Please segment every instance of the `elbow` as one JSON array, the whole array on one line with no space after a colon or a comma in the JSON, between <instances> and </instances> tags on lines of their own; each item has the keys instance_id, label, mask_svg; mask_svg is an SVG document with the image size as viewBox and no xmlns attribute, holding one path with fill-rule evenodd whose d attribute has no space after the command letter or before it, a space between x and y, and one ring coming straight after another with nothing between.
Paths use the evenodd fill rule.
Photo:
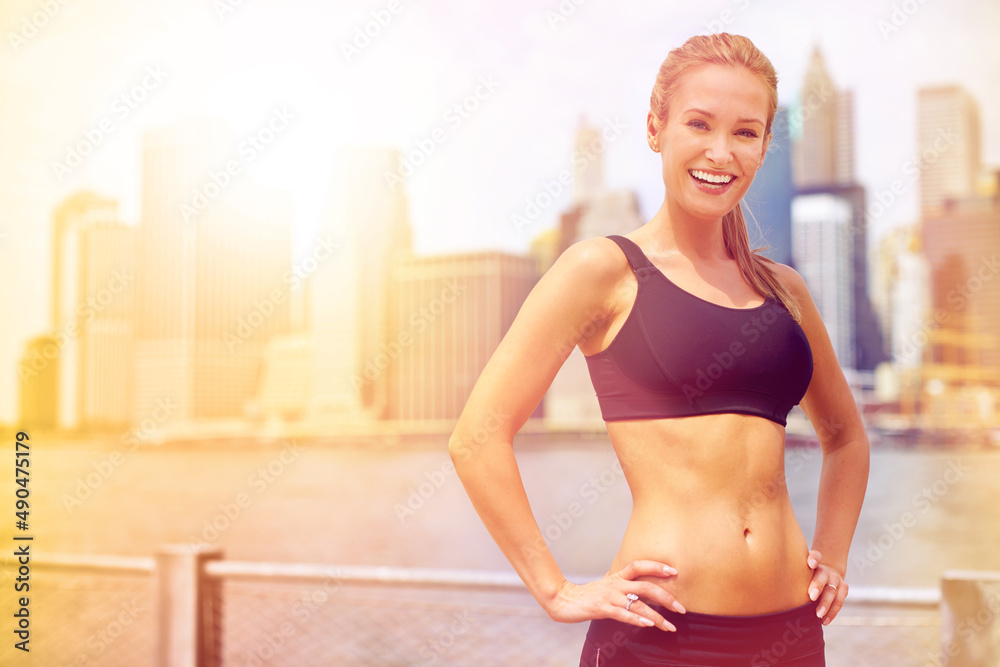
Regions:
<instances>
[{"instance_id":1,"label":"elbow","mask_svg":"<svg viewBox=\"0 0 1000 667\"><path fill-rule=\"evenodd\" d=\"M453 436L448 442L448 452L453 465L457 468L468 459L467 451L463 444L462 440L457 439Z\"/></svg>"},{"instance_id":2,"label":"elbow","mask_svg":"<svg viewBox=\"0 0 1000 667\"><path fill-rule=\"evenodd\" d=\"M859 416L853 423L845 424L829 424L824 420L816 431L817 437L824 452L831 453L839 450L843 451L852 450L859 452L863 451L867 457L870 446L867 432Z\"/></svg>"},{"instance_id":3,"label":"elbow","mask_svg":"<svg viewBox=\"0 0 1000 667\"><path fill-rule=\"evenodd\" d=\"M450 458L455 463L464 460L465 456L463 453L468 448L464 445L467 437L460 420L453 430L448 440L447 447Z\"/></svg>"},{"instance_id":4,"label":"elbow","mask_svg":"<svg viewBox=\"0 0 1000 667\"><path fill-rule=\"evenodd\" d=\"M459 470L472 462L487 443L482 441L478 441L474 438L453 436L449 441L448 446L448 452L451 460L456 470Z\"/></svg>"},{"instance_id":5,"label":"elbow","mask_svg":"<svg viewBox=\"0 0 1000 667\"><path fill-rule=\"evenodd\" d=\"M472 460L477 449L477 444L481 446L482 443L477 443L474 437L470 436L461 429L456 429L452 434L448 442L448 452L451 460L456 470L459 469Z\"/></svg>"},{"instance_id":6,"label":"elbow","mask_svg":"<svg viewBox=\"0 0 1000 667\"><path fill-rule=\"evenodd\" d=\"M512 435L509 431L510 420L506 413L491 408L484 419L466 421L464 412L450 437L448 443L448 449L452 462L457 466L471 462L477 454L498 442L509 443L512 447Z\"/></svg>"},{"instance_id":7,"label":"elbow","mask_svg":"<svg viewBox=\"0 0 1000 667\"><path fill-rule=\"evenodd\" d=\"M498 434L486 434L479 432L470 435L455 433L448 441L448 452L455 469L459 470L468 466L485 453L492 454L502 450L505 446L512 449L513 445L511 440Z\"/></svg>"},{"instance_id":8,"label":"elbow","mask_svg":"<svg viewBox=\"0 0 1000 667\"><path fill-rule=\"evenodd\" d=\"M824 453L828 454L839 453L843 454L848 453L859 458L869 459L870 453L870 446L867 434L863 433L855 436L840 438L833 440L825 441L821 441L821 447Z\"/></svg>"},{"instance_id":9,"label":"elbow","mask_svg":"<svg viewBox=\"0 0 1000 667\"><path fill-rule=\"evenodd\" d=\"M830 457L831 459L850 463L858 473L867 479L870 466L870 447L868 438L866 433L862 433L853 437L847 437L833 441L821 443L824 458Z\"/></svg>"}]
</instances>

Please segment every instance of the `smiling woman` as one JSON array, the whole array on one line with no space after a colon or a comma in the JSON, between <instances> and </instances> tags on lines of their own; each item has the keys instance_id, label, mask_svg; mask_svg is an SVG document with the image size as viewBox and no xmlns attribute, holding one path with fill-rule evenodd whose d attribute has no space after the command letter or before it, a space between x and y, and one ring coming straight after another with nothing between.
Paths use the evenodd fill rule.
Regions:
<instances>
[{"instance_id":1,"label":"smiling woman","mask_svg":"<svg viewBox=\"0 0 1000 667\"><path fill-rule=\"evenodd\" d=\"M657 76L646 121L648 146L660 154L665 195L660 209L647 224L625 236L584 239L567 248L531 292L472 391L449 444L455 469L486 527L535 598L555 622L590 622L580 666L639 665L821 667L825 664L823 626L837 616L847 594L846 561L868 481L868 443L862 421L819 314L799 274L750 250L741 201L766 156L777 106L776 73L768 60L747 38L724 33L694 37L668 55ZM612 443L633 497L633 508L621 545L605 577L583 585L568 583L545 545L524 491L512 450L513 438L535 408L575 345L584 353ZM787 414L798 403L816 427L824 457L815 536L810 547L797 522L785 483L784 439ZM461 445L495 412L506 416L473 456L461 456Z\"/></svg>"}]
</instances>

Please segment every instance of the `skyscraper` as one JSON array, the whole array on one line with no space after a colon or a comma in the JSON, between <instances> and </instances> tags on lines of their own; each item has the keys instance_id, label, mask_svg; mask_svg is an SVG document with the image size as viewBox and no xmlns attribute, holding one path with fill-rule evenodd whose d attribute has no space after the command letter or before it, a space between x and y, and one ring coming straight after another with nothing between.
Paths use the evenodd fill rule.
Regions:
<instances>
[{"instance_id":1,"label":"skyscraper","mask_svg":"<svg viewBox=\"0 0 1000 667\"><path fill-rule=\"evenodd\" d=\"M797 190L797 196L825 194L847 201L851 208L851 220L847 233L850 244L849 276L844 284L852 291L854 369L870 371L887 358L885 341L869 297L867 249L868 237L865 217L866 203L866 191L860 184L852 183L811 187Z\"/></svg>"},{"instance_id":2,"label":"skyscraper","mask_svg":"<svg viewBox=\"0 0 1000 667\"><path fill-rule=\"evenodd\" d=\"M1000 379L1000 269L996 263L1000 252L1000 196L977 192L977 180L981 177L979 112L977 102L962 87L953 85L918 90L918 142L920 153L913 167L919 171L921 212L920 243L930 269L930 297L934 312L923 353L917 390L922 414L929 424L946 426L997 425L996 388Z\"/></svg>"},{"instance_id":3,"label":"skyscraper","mask_svg":"<svg viewBox=\"0 0 1000 667\"><path fill-rule=\"evenodd\" d=\"M907 226L895 229L883 236L880 240L876 274L875 303L891 360L897 369L919 367L923 355L922 350L927 341L929 329L933 326L929 266L920 246L919 228Z\"/></svg>"},{"instance_id":4,"label":"skyscraper","mask_svg":"<svg viewBox=\"0 0 1000 667\"><path fill-rule=\"evenodd\" d=\"M304 333L299 332L291 334L276 336L270 340L264 350L263 355L260 381L258 385L258 399L260 415L266 419L275 418L287 421L300 421L305 414L313 393L314 370L313 365L315 355L310 337Z\"/></svg>"},{"instance_id":5,"label":"skyscraper","mask_svg":"<svg viewBox=\"0 0 1000 667\"><path fill-rule=\"evenodd\" d=\"M134 289L135 285L134 229L118 221L116 201L87 192L79 192L63 201L54 213L52 322L54 334L62 349L59 376L60 409L59 426L68 429L127 425L132 419Z\"/></svg>"},{"instance_id":6,"label":"skyscraper","mask_svg":"<svg viewBox=\"0 0 1000 667\"><path fill-rule=\"evenodd\" d=\"M851 232L852 210L851 203L845 199L829 194L798 195L792 202L793 254L795 265L805 281L830 336L839 364L845 368L855 368L854 345L853 291L851 287Z\"/></svg>"},{"instance_id":7,"label":"skyscraper","mask_svg":"<svg viewBox=\"0 0 1000 667\"><path fill-rule=\"evenodd\" d=\"M898 248L895 260L896 268L893 278L890 298L892 339L891 344L892 359L898 368L914 368L921 364L924 346L927 342L927 330L931 327L932 319L930 273L926 258L920 251L920 237L913 229L906 229L903 236L904 243Z\"/></svg>"},{"instance_id":8,"label":"skyscraper","mask_svg":"<svg viewBox=\"0 0 1000 667\"><path fill-rule=\"evenodd\" d=\"M388 377L390 390L388 418L412 423L411 427L450 429L463 410L475 383L511 325L525 299L539 278L533 258L493 251L411 258L393 267L390 295L392 337L364 363L363 379L373 383L383 376ZM541 417L545 409L540 402L531 416Z\"/></svg>"},{"instance_id":9,"label":"skyscraper","mask_svg":"<svg viewBox=\"0 0 1000 667\"><path fill-rule=\"evenodd\" d=\"M243 160L249 156L242 141L239 148L229 125L211 118L188 117L175 125L148 132L143 139L142 217L138 235L136 283L136 419L149 418L159 402L170 400L176 407L168 421L183 421L241 417L256 388L264 344L273 336L289 331L289 275L291 264L291 196L250 183Z\"/></svg>"},{"instance_id":10,"label":"skyscraper","mask_svg":"<svg viewBox=\"0 0 1000 667\"><path fill-rule=\"evenodd\" d=\"M946 207L946 199L967 197L974 193L976 180L980 171L980 126L978 104L966 90L957 85L919 89L917 107L918 156L916 162L908 167L919 171L921 212L924 217L940 214Z\"/></svg>"},{"instance_id":11,"label":"skyscraper","mask_svg":"<svg viewBox=\"0 0 1000 667\"><path fill-rule=\"evenodd\" d=\"M924 219L921 225L922 248L930 266L933 307L942 312L943 326L965 337L959 356L963 365L973 365L996 374L1000 368L1000 274L997 259L1000 255L1000 208L990 198L978 202L970 201Z\"/></svg>"},{"instance_id":12,"label":"skyscraper","mask_svg":"<svg viewBox=\"0 0 1000 667\"><path fill-rule=\"evenodd\" d=\"M581 239L612 234L624 234L642 225L636 194L632 191L621 189L610 190L605 186L603 162L610 143L621 134L621 126L615 121L607 121L602 128L591 125L581 115L571 155L573 199L570 210L563 214L560 224L560 237L557 247L560 252L573 243Z\"/></svg>"},{"instance_id":13,"label":"skyscraper","mask_svg":"<svg viewBox=\"0 0 1000 667\"><path fill-rule=\"evenodd\" d=\"M359 146L345 149L337 157L324 219L317 237L317 248L322 241L331 244L308 277L308 316L315 354L313 393L308 415L311 420L342 425L348 423L369 423L386 418L390 397L387 373L380 373L370 381L363 381L366 363L379 356L390 339L389 300L391 269L411 256L411 238L404 188L389 186L385 175L397 173L399 158L397 150Z\"/></svg>"},{"instance_id":14,"label":"skyscraper","mask_svg":"<svg viewBox=\"0 0 1000 667\"><path fill-rule=\"evenodd\" d=\"M575 241L596 236L604 236L612 234L627 234L643 224L639 214L638 199L633 191L622 189L616 190L605 190L593 196L582 207L576 230L576 237L571 241L567 239L567 246Z\"/></svg>"},{"instance_id":15,"label":"skyscraper","mask_svg":"<svg viewBox=\"0 0 1000 667\"><path fill-rule=\"evenodd\" d=\"M605 145L598 128L589 124L582 114L579 120L575 138L573 156L571 163L573 174L573 203L583 203L599 193L603 185L603 153Z\"/></svg>"},{"instance_id":16,"label":"skyscraper","mask_svg":"<svg viewBox=\"0 0 1000 667\"><path fill-rule=\"evenodd\" d=\"M794 143L793 168L795 185L799 188L849 183L854 181L853 120L853 100L851 92L836 90L825 66L821 53L817 47L813 52L800 95L798 112L790 120L790 128Z\"/></svg>"},{"instance_id":17,"label":"skyscraper","mask_svg":"<svg viewBox=\"0 0 1000 667\"><path fill-rule=\"evenodd\" d=\"M842 266L847 275L836 280L844 289L850 290L851 322L849 327L840 326L841 330L850 332L852 351L840 359L851 358L851 368L870 370L885 359L883 338L870 303L868 283L868 233L865 212L865 189L854 181L854 161L853 98L851 92L836 90L817 47L813 53L800 95L798 108L788 121L793 139L793 172L797 196L826 195L849 203L851 216L845 231L849 246L847 251L846 264L840 261L827 266ZM801 272L808 267L796 264L796 268Z\"/></svg>"},{"instance_id":18,"label":"skyscraper","mask_svg":"<svg viewBox=\"0 0 1000 667\"><path fill-rule=\"evenodd\" d=\"M59 406L59 369L61 348L56 336L42 335L28 341L24 354L19 364L19 402L18 427L22 429L53 429L58 426Z\"/></svg>"}]
</instances>

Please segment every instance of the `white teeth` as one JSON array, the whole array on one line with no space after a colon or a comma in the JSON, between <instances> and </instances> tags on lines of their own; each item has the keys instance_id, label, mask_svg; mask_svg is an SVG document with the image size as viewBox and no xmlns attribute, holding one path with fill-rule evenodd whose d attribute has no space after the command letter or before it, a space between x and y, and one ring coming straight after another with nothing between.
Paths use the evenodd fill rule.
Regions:
<instances>
[{"instance_id":1,"label":"white teeth","mask_svg":"<svg viewBox=\"0 0 1000 667\"><path fill-rule=\"evenodd\" d=\"M723 175L714 175L698 170L691 170L690 173L700 179L715 183L719 183L723 184L728 183L732 180L733 176L729 174Z\"/></svg>"}]
</instances>

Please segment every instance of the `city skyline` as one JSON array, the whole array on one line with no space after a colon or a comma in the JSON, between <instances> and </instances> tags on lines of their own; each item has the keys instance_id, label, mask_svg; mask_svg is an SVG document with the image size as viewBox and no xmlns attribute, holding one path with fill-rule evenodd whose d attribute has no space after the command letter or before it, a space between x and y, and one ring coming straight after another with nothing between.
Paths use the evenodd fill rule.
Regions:
<instances>
[{"instance_id":1,"label":"city skyline","mask_svg":"<svg viewBox=\"0 0 1000 667\"><path fill-rule=\"evenodd\" d=\"M631 193L605 187L602 151L611 140L581 118L574 155L591 148L597 153L591 161L574 161L574 204L562 214L557 234L536 236L531 256L492 252L413 256L405 194L379 178L400 159L394 150L357 149L340 159L327 208L323 261L306 268L303 326L292 328L290 206L281 193L231 185L219 164L235 174L232 137L216 119L196 117L144 134L144 221L136 230L119 223L116 201L81 190L54 209L52 329L28 341L20 368L22 426L49 425L72 430L170 421L191 424L209 419L272 418L339 428L392 420L447 428L538 277L560 250L586 237L629 231L622 227ZM798 163L801 170L821 176L773 204L789 206L795 266L806 279L844 370L871 368L857 365L853 297L865 275L852 270L852 246L864 234L863 191L851 181L831 182L838 170L818 171L825 151L813 151L818 156ZM925 209L945 219L922 219L923 234L953 230L927 246L935 280L911 284L915 297L931 296L940 313L944 291L967 280L979 253L999 246L990 225L998 210L997 191L978 197L968 175L980 170L978 123L955 131L964 148L957 159L967 164L964 190L935 186ZM998 293L988 286L982 298L967 294L973 316L968 326L931 332L925 362L932 394L942 395L946 383L990 378L997 372L973 373L968 353L995 367L987 333L997 327L979 323ZM599 427L588 382L580 382L582 356L575 350L534 415L561 426ZM976 109L976 101L953 86L942 104L934 95L940 89L920 89L923 134L933 139L935 127L955 109ZM806 122L794 149L819 142L818 126ZM925 180L938 184L947 164L926 169ZM849 115L850 107L833 100L831 108ZM420 311L420 333L414 334L413 316ZM481 286L473 292L462 296L472 280ZM40 368L30 359L40 351L44 358ZM44 377L56 378L46 397ZM87 318L80 313L83 305L97 310ZM168 417L159 416L165 403L173 407ZM894 266L898 255L878 258ZM967 256L954 265L957 247ZM912 360L892 358L913 370Z\"/></svg>"},{"instance_id":2,"label":"city skyline","mask_svg":"<svg viewBox=\"0 0 1000 667\"><path fill-rule=\"evenodd\" d=\"M396 39L373 40L357 57L330 64L297 68L280 67L267 60L267 54L248 56L240 69L225 59L209 60L211 75L194 76L192 58L179 58L163 39L136 51L108 70L98 85L82 92L73 121L45 123L53 118L48 88L28 80L45 81L39 74L50 67L45 59L61 38L69 46L79 36L71 21L94 21L101 9L80 10L67 6L34 38L3 56L9 63L2 84L28 106L4 110L8 146L32 146L23 152L22 163L42 165L44 174L5 167L8 222L2 224L0 246L8 284L27 277L35 295L29 299L9 292L5 298L21 316L0 340L0 359L12 371L27 339L41 331L47 312L51 270L44 255L33 249L51 247L49 227L53 208L68 195L86 189L120 201L120 220L131 226L138 224L138 137L150 129L170 125L193 99L190 88L202 88L202 105L231 125L237 138L254 136L285 97L293 116L292 129L273 143L264 144L248 165L249 181L267 189L291 189L294 202L294 246L297 259L314 236L328 192L328 177L340 149L303 153L304 143L341 147L347 138L367 142L381 136L380 142L409 156L422 139L433 140L431 130L440 125L446 135L423 166L419 164L403 185L411 208L415 251L420 255L484 248L513 250L525 254L531 238L555 225L571 195L568 191L545 209L532 225L519 230L508 220L564 166L569 167L568 150L575 138L564 120L586 114L596 126L620 116L623 130L604 155L604 168L609 187L636 191L642 218L647 219L656 208L656 169L650 169L649 156L636 159L636 134L642 132L637 111L628 112L614 106L624 100L640 109L667 47L659 47L652 67L642 72L634 45L613 54L607 49L597 49L604 73L621 66L626 76L587 77L586 90L578 72L566 70L559 84L560 98L530 119L513 104L529 90L550 101L553 93L530 87L552 78L544 74L512 76L496 73L492 81L485 63L500 63L498 56L518 40L473 45L465 36L430 52L425 61L442 58L447 49L465 49L477 56L435 86L421 78L394 88L365 81L365 77L386 71L401 50L410 46L432 18L443 19L443 25L454 25L456 17L441 10L406 7L383 30L396 30ZM872 160L871 133L876 114L866 113L872 107L871 84L859 85L860 70L846 66L855 56L835 41L846 21L846 12L833 17L830 30L810 36L799 30L787 44L776 43L776 28L759 28L781 2L742 7L732 3L721 3L697 10L669 8L679 20L669 28L678 34L645 35L640 42L676 45L714 21L733 32L747 34L771 57L779 71L779 97L783 103L794 102L814 47L818 44L838 87L853 91L859 140L855 156L859 179L869 190L869 201L903 173L906 160L916 154L916 130L903 132L909 120L904 112L892 125L899 133L884 140L896 149L891 167L872 179L873 168L894 151ZM450 10L472 12L474 22L498 18L529 46L546 45L537 54L550 64L574 52L595 33L602 19L609 19L608 8L584 5L563 21L551 19L544 10L499 15L496 8ZM914 109L918 89L907 82L964 85L981 106L983 129L982 157L988 167L997 163L995 114L997 90L983 86L977 67L968 68L942 47L941 62L932 67L902 69L894 80L882 79L883 88L910 86L903 106ZM969 20L978 4L965 2L947 11L925 7L883 36L877 22L888 18L891 10L855 8L854 23L864 20L874 39L891 53L919 56L912 43L936 21L939 29ZM255 30L278 14L276 8L253 9L247 5L221 17L210 11L191 23L206 34L223 29L225 43L234 47L236 56L248 54ZM52 165L66 162L67 149L86 135L101 129L103 116L114 125L93 155L64 175ZM911 186L889 207L877 226L893 217L901 224L916 222L916 184ZM343 114L329 114L333 87L316 85L318 79L329 80L333 73L346 75L332 80L342 83L355 114L345 123ZM394 90L404 92L420 103L394 123L386 123L385 106ZM513 155L499 149L498 139L516 146L539 135L545 137L518 169L506 167ZM0 389L0 422L13 418L16 376L8 371L6 387ZM475 207L484 213L482 220L459 213L470 192L479 191L488 182L486 196L478 199ZM371 9L338 16L337 25L365 26ZM441 182L441 170L462 162L462 150L467 158L464 176ZM969 29L984 30L1000 13L984 5L981 21ZM457 101L477 106L476 112L445 114ZM626 6L612 16L615 21L635 21L634 8ZM6 23L16 32L22 18L31 13L13 11ZM32 100L41 112L22 134ZM307 156L296 169L281 176L293 155ZM801 25L815 25L826 16L819 10ZM256 102L234 112L234 105L248 96ZM341 133L341 142L323 142L333 130ZM520 55L509 66L527 67L528 62ZM185 15L180 9L161 9L175 18ZM68 94L81 93L79 84L65 86ZM431 197L435 183L449 188ZM951 58L951 77L940 75ZM221 54L218 43L208 46L217 57ZM51 85L67 84L65 76L56 78ZM551 52L550 37L562 51ZM168 34L183 32L175 23ZM130 21L141 25L143 17L133 16ZM492 183L491 175L504 177L499 183ZM727 9L735 16L723 23ZM485 158L500 157L489 167ZM518 94L504 92L517 84ZM509 203L497 206L497 197ZM623 59L634 58L626 68ZM42 135L40 127L53 128ZM314 98L316 105L302 104ZM472 188L474 176L480 184Z\"/></svg>"}]
</instances>

